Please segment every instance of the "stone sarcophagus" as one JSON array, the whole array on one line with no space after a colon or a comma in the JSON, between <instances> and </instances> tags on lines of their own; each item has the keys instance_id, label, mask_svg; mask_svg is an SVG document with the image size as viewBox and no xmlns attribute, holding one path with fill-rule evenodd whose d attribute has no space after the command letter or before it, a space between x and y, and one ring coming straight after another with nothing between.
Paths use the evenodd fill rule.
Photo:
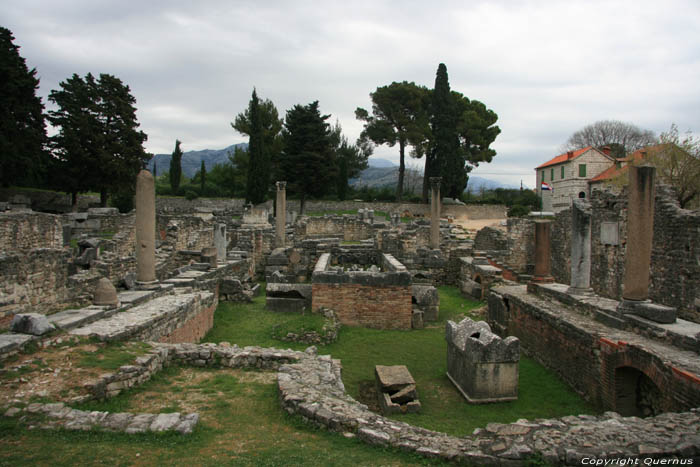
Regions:
<instances>
[{"instance_id":1,"label":"stone sarcophagus","mask_svg":"<svg viewBox=\"0 0 700 467\"><path fill-rule=\"evenodd\" d=\"M446 325L446 338L448 346L447 357L447 376L470 403L483 403L516 400L518 395L519 340L513 336L502 339L493 333L486 322L476 322L468 318L458 323L448 321Z\"/></svg>"}]
</instances>

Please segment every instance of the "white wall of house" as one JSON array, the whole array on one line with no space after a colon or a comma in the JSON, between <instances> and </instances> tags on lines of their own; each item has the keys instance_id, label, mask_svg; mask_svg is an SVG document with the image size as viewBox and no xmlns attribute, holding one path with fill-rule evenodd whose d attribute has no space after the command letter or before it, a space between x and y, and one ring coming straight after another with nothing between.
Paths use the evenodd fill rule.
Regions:
<instances>
[{"instance_id":1,"label":"white wall of house","mask_svg":"<svg viewBox=\"0 0 700 467\"><path fill-rule=\"evenodd\" d=\"M537 170L537 180L538 194L542 196L543 210L558 212L570 207L573 199L581 197L590 198L588 181L607 169L614 163L614 159L595 149L590 149L577 157L566 161ZM546 191L542 192L541 187L542 180L553 187L553 192ZM585 166L585 174L581 170L581 166Z\"/></svg>"}]
</instances>

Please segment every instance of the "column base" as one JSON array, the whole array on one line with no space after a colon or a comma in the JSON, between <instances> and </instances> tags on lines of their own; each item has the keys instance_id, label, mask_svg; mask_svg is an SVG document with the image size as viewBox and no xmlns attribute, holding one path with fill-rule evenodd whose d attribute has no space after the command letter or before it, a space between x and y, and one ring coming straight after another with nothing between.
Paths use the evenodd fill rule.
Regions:
<instances>
[{"instance_id":1,"label":"column base","mask_svg":"<svg viewBox=\"0 0 700 467\"><path fill-rule=\"evenodd\" d=\"M651 300L631 300L623 298L618 307L617 310L621 315L632 314L662 324L670 324L676 322L676 308L652 303Z\"/></svg>"},{"instance_id":2,"label":"column base","mask_svg":"<svg viewBox=\"0 0 700 467\"><path fill-rule=\"evenodd\" d=\"M136 288L139 290L154 290L159 288L161 283L157 280L152 281L148 282L140 281L136 280Z\"/></svg>"},{"instance_id":3,"label":"column base","mask_svg":"<svg viewBox=\"0 0 700 467\"><path fill-rule=\"evenodd\" d=\"M594 294L593 290L589 287L585 288L582 288L570 286L567 290L566 292L571 295L578 296L589 296L594 295Z\"/></svg>"}]
</instances>

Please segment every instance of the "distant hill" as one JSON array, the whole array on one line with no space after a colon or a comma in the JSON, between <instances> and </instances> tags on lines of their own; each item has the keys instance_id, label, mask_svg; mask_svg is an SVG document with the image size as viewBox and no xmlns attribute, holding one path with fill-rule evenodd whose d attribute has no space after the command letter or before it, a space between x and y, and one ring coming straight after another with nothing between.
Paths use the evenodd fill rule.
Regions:
<instances>
[{"instance_id":1,"label":"distant hill","mask_svg":"<svg viewBox=\"0 0 700 467\"><path fill-rule=\"evenodd\" d=\"M191 179L201 167L201 161L204 160L206 169L209 170L217 164L223 164L229 162L228 153L232 154L237 146L246 149L248 145L247 143L239 143L220 150L212 150L208 149L197 151L187 151L183 153L181 165L184 176ZM158 174L162 174L169 171L171 158L171 154L157 154L147 163L147 168L152 171L155 162Z\"/></svg>"},{"instance_id":2,"label":"distant hill","mask_svg":"<svg viewBox=\"0 0 700 467\"><path fill-rule=\"evenodd\" d=\"M349 184L356 188L367 186L371 188L394 187L398 181L398 166L388 159L377 159L369 158L369 167L361 172L359 177L349 180ZM229 153L233 153L236 147L247 149L248 143L239 143L220 150L212 150L208 149L196 151L187 151L183 153L182 164L183 174L188 178L192 178L201 167L201 161L204 160L206 169L210 170L214 165L227 163ZM469 176L468 190L473 193L479 191L483 188L489 190L497 188L517 188L512 186L476 176ZM404 179L404 187L408 190L412 188L416 193L420 193L422 189L422 172L412 170L407 168ZM169 171L171 154L157 154L147 163L147 168L152 171L154 162L157 166L157 173L162 174Z\"/></svg>"},{"instance_id":3,"label":"distant hill","mask_svg":"<svg viewBox=\"0 0 700 467\"><path fill-rule=\"evenodd\" d=\"M397 167L397 165L391 161L386 159L376 158L370 158L368 161L369 166L372 167L381 167L379 168L388 167Z\"/></svg>"},{"instance_id":4,"label":"distant hill","mask_svg":"<svg viewBox=\"0 0 700 467\"><path fill-rule=\"evenodd\" d=\"M398 166L392 164L392 166L373 166L373 160L370 160L370 167L361 172L357 178L349 180L349 184L356 188L366 186L373 188L394 187L398 182ZM517 187L477 176L470 176L467 188L467 190L473 193L478 192L482 189L491 190L498 188L517 188ZM407 190L413 187L415 193L421 193L422 187L423 173L406 168L404 179L404 186Z\"/></svg>"}]
</instances>

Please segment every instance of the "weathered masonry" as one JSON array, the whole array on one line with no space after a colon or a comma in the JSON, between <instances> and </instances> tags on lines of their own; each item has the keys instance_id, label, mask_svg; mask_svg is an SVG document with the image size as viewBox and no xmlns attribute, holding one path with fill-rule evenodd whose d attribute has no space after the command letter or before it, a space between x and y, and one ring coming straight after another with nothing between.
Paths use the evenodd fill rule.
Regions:
<instances>
[{"instance_id":1,"label":"weathered masonry","mask_svg":"<svg viewBox=\"0 0 700 467\"><path fill-rule=\"evenodd\" d=\"M316 264L312 279L312 309L316 311L323 307L334 309L342 324L383 329L412 329L412 299L411 276L407 269L391 255L382 254L382 272L364 271L348 271L334 270L330 268L331 255L325 252Z\"/></svg>"}]
</instances>

